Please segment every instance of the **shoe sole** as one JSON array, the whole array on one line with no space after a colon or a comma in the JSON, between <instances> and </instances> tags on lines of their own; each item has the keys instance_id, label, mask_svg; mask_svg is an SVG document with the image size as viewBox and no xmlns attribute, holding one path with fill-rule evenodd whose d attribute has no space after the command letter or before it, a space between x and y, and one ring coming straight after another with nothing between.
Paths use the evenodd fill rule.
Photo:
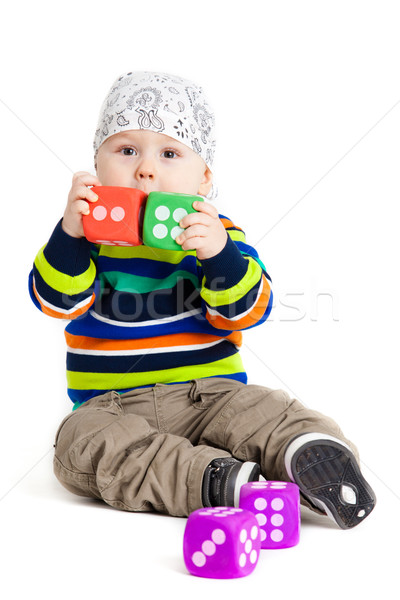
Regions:
<instances>
[{"instance_id":1,"label":"shoe sole","mask_svg":"<svg viewBox=\"0 0 400 600\"><path fill-rule=\"evenodd\" d=\"M306 498L333 518L342 530L354 527L363 521L372 511L376 503L376 498L373 491L362 475L353 453L348 447L331 440L321 439L314 439L299 448L293 455L291 462L291 469L293 478Z\"/></svg>"}]
</instances>

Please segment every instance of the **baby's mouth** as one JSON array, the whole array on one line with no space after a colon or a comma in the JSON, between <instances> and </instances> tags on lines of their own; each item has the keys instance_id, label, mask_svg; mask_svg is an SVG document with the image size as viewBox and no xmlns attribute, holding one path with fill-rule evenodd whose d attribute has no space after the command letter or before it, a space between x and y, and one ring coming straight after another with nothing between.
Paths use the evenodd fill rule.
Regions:
<instances>
[{"instance_id":1,"label":"baby's mouth","mask_svg":"<svg viewBox=\"0 0 400 600\"><path fill-rule=\"evenodd\" d=\"M155 187L150 185L145 184L139 185L141 184L137 184L137 185L133 186L137 189L143 192L147 195L154 191L158 191Z\"/></svg>"}]
</instances>

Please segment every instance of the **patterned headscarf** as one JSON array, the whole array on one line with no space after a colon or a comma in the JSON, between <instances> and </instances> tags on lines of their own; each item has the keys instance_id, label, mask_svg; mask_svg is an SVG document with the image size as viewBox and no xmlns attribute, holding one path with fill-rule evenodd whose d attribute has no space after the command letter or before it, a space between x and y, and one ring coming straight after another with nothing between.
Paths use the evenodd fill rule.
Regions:
<instances>
[{"instance_id":1,"label":"patterned headscarf","mask_svg":"<svg viewBox=\"0 0 400 600\"><path fill-rule=\"evenodd\" d=\"M205 97L202 88L188 80L162 73L148 72L130 72L120 77L115 81L102 105L94 141L95 158L100 146L107 138L117 133L128 130L148 130L167 135L186 145L203 158L207 166L212 170L215 148L215 135L214 114Z\"/></svg>"}]
</instances>

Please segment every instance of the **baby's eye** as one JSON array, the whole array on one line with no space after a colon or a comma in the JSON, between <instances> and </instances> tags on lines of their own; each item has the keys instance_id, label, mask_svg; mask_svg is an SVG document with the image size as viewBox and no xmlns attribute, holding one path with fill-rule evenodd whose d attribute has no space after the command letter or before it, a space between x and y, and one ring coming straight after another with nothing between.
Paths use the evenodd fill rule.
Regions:
<instances>
[{"instance_id":1,"label":"baby's eye","mask_svg":"<svg viewBox=\"0 0 400 600\"><path fill-rule=\"evenodd\" d=\"M136 154L136 152L133 148L129 147L125 147L121 149L122 154L125 156L132 156Z\"/></svg>"},{"instance_id":2,"label":"baby's eye","mask_svg":"<svg viewBox=\"0 0 400 600\"><path fill-rule=\"evenodd\" d=\"M161 154L166 158L174 158L178 156L176 152L172 150L166 150Z\"/></svg>"}]
</instances>

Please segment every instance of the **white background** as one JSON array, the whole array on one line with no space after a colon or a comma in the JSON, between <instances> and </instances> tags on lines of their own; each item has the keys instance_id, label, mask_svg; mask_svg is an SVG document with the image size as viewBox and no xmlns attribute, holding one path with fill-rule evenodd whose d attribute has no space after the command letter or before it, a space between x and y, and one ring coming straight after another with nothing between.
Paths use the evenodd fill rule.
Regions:
<instances>
[{"instance_id":1,"label":"white background","mask_svg":"<svg viewBox=\"0 0 400 600\"><path fill-rule=\"evenodd\" d=\"M7 598L134 598L143 589L150 598L175 589L178 598L203 598L206 593L238 598L252 594L334 598L374 597L397 589L400 492L398 460L399 385L398 319L400 62L399 3L387 1L281 1L169 0L102 2L72 0L64 4L40 0L10 4L1 13L0 143L2 248L2 376L0 509L2 546L0 586ZM115 77L130 70L160 70L192 79L204 86L216 111L218 131L217 177L220 195L216 206L246 230L248 241L256 247L274 282L275 308L268 323L245 334L243 356L251 382L283 388L309 406L333 416L359 448L366 477L377 491L378 505L371 517L357 529L342 532L324 519L304 514L301 542L295 549L263 552L253 575L237 581L204 580L188 576L181 557L185 519L121 512L67 493L52 476L52 443L59 422L71 408L65 392L63 324L39 313L28 298L27 279L34 257L62 215L73 171L92 169L92 139L101 103Z\"/></svg>"}]
</instances>

